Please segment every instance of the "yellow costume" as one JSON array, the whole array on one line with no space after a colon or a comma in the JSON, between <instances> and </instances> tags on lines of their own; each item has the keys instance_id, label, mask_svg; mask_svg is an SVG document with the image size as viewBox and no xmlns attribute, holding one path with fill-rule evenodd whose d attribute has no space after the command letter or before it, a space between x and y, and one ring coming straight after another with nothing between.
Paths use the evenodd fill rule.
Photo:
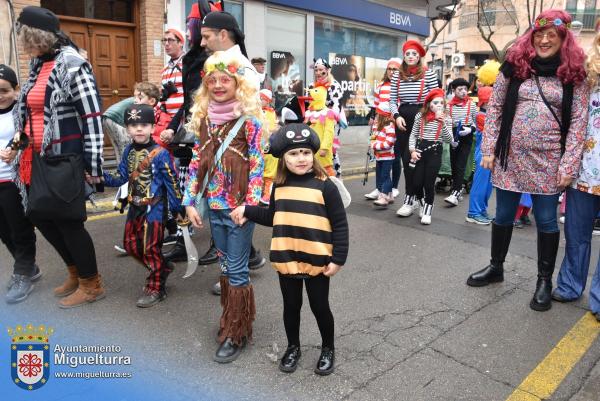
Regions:
<instances>
[{"instance_id":1,"label":"yellow costume","mask_svg":"<svg viewBox=\"0 0 600 401\"><path fill-rule=\"evenodd\" d=\"M275 178L277 169L278 159L267 153L264 156L263 188L261 202L265 204L269 204L270 197L274 178ZM263 107L263 111L265 118L265 127L268 132L267 135L263 135L264 145L268 144L268 140L271 134L278 129L277 118L275 111L270 107Z\"/></svg>"},{"instance_id":2,"label":"yellow costume","mask_svg":"<svg viewBox=\"0 0 600 401\"><path fill-rule=\"evenodd\" d=\"M318 135L320 140L320 150L315 154L316 158L325 169L330 176L334 176L335 172L333 168L333 149L334 131L335 125L339 119L339 114L335 111L326 107L327 92L327 88L323 86L317 86L309 90L309 94L311 98L308 109L305 114L305 120Z\"/></svg>"}]
</instances>

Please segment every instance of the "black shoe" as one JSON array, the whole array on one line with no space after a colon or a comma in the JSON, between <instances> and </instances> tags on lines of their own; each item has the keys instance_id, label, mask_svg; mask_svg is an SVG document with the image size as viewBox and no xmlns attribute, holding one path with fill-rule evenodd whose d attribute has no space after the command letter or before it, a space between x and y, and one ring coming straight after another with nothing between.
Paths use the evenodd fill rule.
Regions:
<instances>
[{"instance_id":1,"label":"black shoe","mask_svg":"<svg viewBox=\"0 0 600 401\"><path fill-rule=\"evenodd\" d=\"M153 292L155 293L145 294L138 299L135 306L142 308L148 308L153 306L166 299L166 292Z\"/></svg>"},{"instance_id":2,"label":"black shoe","mask_svg":"<svg viewBox=\"0 0 600 401\"><path fill-rule=\"evenodd\" d=\"M485 286L491 283L497 282L501 282L504 280L503 269L503 265L509 247L513 229L513 225L507 226L502 226L498 225L494 222L492 222L492 233L491 256L490 264L483 269L470 275L467 281L467 285L475 287Z\"/></svg>"},{"instance_id":3,"label":"black shoe","mask_svg":"<svg viewBox=\"0 0 600 401\"><path fill-rule=\"evenodd\" d=\"M174 234L175 235L169 235L163 239L163 246L168 245L172 245L176 243L178 239L178 236Z\"/></svg>"},{"instance_id":4,"label":"black shoe","mask_svg":"<svg viewBox=\"0 0 600 401\"><path fill-rule=\"evenodd\" d=\"M174 246L168 251L163 253L164 259L168 262L178 262L187 261L187 254L184 242L182 237L179 237L176 242Z\"/></svg>"},{"instance_id":5,"label":"black shoe","mask_svg":"<svg viewBox=\"0 0 600 401\"><path fill-rule=\"evenodd\" d=\"M206 253L201 257L200 257L198 261L198 265L209 265L217 262L218 260L218 256L217 249L214 244L214 242L211 238L210 245L210 246Z\"/></svg>"},{"instance_id":6,"label":"black shoe","mask_svg":"<svg viewBox=\"0 0 600 401\"><path fill-rule=\"evenodd\" d=\"M300 346L294 345L288 347L281 360L279 364L279 370L283 372L290 373L294 372L297 368L298 362L301 356L301 351Z\"/></svg>"},{"instance_id":7,"label":"black shoe","mask_svg":"<svg viewBox=\"0 0 600 401\"><path fill-rule=\"evenodd\" d=\"M335 355L334 350L326 347L322 349L322 350L315 369L314 372L319 375L325 376L330 374L334 371Z\"/></svg>"},{"instance_id":8,"label":"black shoe","mask_svg":"<svg viewBox=\"0 0 600 401\"><path fill-rule=\"evenodd\" d=\"M245 339L243 340L241 345L236 345L228 336L221 344L215 354L213 360L219 363L229 363L235 361L239 356L246 343Z\"/></svg>"},{"instance_id":9,"label":"black shoe","mask_svg":"<svg viewBox=\"0 0 600 401\"><path fill-rule=\"evenodd\" d=\"M530 308L536 311L546 311L551 309L552 291L552 276L554 271L556 258L560 239L560 232L550 233L546 233L538 232L537 240L538 256L538 278L534 295L530 303Z\"/></svg>"},{"instance_id":10,"label":"black shoe","mask_svg":"<svg viewBox=\"0 0 600 401\"><path fill-rule=\"evenodd\" d=\"M260 250L254 248L254 246L251 246L251 251L249 260L248 264L250 270L255 270L259 269L265 265L266 261L266 260L261 254Z\"/></svg>"}]
</instances>

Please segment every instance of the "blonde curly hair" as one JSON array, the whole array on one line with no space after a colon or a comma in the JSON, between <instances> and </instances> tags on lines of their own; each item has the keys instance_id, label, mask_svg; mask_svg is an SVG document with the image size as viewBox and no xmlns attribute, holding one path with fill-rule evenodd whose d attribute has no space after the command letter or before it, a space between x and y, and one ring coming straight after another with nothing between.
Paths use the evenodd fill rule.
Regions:
<instances>
[{"instance_id":1,"label":"blonde curly hair","mask_svg":"<svg viewBox=\"0 0 600 401\"><path fill-rule=\"evenodd\" d=\"M600 68L600 17L596 23L596 35L593 40L590 51L588 53L585 68L586 66L587 78L590 88L594 88L599 84Z\"/></svg>"},{"instance_id":2,"label":"blonde curly hair","mask_svg":"<svg viewBox=\"0 0 600 401\"><path fill-rule=\"evenodd\" d=\"M258 89L255 83L251 81L252 77L248 77L244 72L246 68L237 55L228 53L221 51L217 51L206 60L203 70L204 74L201 87L197 90L194 96L194 104L191 110L191 118L186 127L190 131L199 132L202 120L208 115L208 107L210 99L208 88L206 83L208 78L216 71L224 72L235 79L237 86L235 93L235 99L240 102L235 114L239 116L245 115L254 117L262 123L264 119L261 102L258 93Z\"/></svg>"},{"instance_id":3,"label":"blonde curly hair","mask_svg":"<svg viewBox=\"0 0 600 401\"><path fill-rule=\"evenodd\" d=\"M38 51L42 54L49 54L59 40L59 38L53 33L36 28L31 27L27 25L22 25L19 30L18 34L18 38L26 53L32 54L34 50Z\"/></svg>"}]
</instances>

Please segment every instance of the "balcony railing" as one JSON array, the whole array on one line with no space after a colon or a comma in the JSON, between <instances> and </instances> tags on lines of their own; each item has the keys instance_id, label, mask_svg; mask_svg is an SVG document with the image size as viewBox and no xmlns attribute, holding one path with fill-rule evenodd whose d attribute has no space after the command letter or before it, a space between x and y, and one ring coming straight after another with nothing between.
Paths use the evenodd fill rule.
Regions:
<instances>
[{"instance_id":1,"label":"balcony railing","mask_svg":"<svg viewBox=\"0 0 600 401\"><path fill-rule=\"evenodd\" d=\"M567 10L572 16L574 20L582 22L583 26L582 30L594 30L595 25L597 20L600 16L600 10Z\"/></svg>"}]
</instances>

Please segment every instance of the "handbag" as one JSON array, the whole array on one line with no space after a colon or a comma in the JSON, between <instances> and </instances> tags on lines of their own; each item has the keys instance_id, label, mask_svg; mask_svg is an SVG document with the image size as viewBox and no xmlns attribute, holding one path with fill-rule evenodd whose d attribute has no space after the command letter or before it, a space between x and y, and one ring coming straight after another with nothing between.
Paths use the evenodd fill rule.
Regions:
<instances>
[{"instance_id":1,"label":"handbag","mask_svg":"<svg viewBox=\"0 0 600 401\"><path fill-rule=\"evenodd\" d=\"M197 194L195 204L196 210L203 219L207 217L209 208L208 206L207 199L203 195L208 183L208 179L209 177L216 167L218 162L244 123L249 117L247 116L240 117L216 152L213 165L211 169L207 171L203 179L200 189Z\"/></svg>"},{"instance_id":2,"label":"handbag","mask_svg":"<svg viewBox=\"0 0 600 401\"><path fill-rule=\"evenodd\" d=\"M85 203L85 183L83 158L81 154L70 153L40 156L34 149L34 137L32 129L32 122L30 116L30 137L32 149L32 168L31 179L28 196L27 216L35 218L57 220L64 220L85 221L87 217Z\"/></svg>"}]
</instances>

